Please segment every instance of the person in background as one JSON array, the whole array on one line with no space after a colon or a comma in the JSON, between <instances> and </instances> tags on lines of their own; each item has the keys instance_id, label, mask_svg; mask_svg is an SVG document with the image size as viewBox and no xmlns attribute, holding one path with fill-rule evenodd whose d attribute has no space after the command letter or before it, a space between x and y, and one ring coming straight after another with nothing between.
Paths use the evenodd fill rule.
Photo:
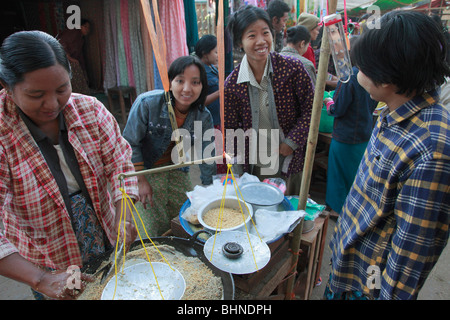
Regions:
<instances>
[{"instance_id":1,"label":"person in background","mask_svg":"<svg viewBox=\"0 0 450 320\"><path fill-rule=\"evenodd\" d=\"M180 135L185 131L188 136L182 135L184 153L189 154L189 147L201 146L201 150L194 150L197 154L201 152L201 159L213 156L204 154L205 150L211 143L214 147L214 135L205 133L213 128L213 121L210 112L205 108L204 103L208 94L208 86L206 73L203 64L196 56L182 56L173 61L169 68L168 73L170 88L169 94L175 115L177 128L172 127L165 90L154 90L139 95L133 104L123 134L125 138L131 145L133 152L132 160L137 171L171 165L178 161L173 155L176 145L172 138L175 130L182 129ZM136 206L149 236L160 236L170 229L170 222L179 212L182 205L187 199L186 192L192 190L191 181L189 175L189 167L138 176L140 202ZM207 185L212 184L212 177L216 171L216 164L200 164L201 178L202 184ZM196 136L195 125L201 129L200 136ZM139 225L139 233L145 235L143 228ZM208 136L211 140L207 141Z\"/></svg>"},{"instance_id":2,"label":"person in background","mask_svg":"<svg viewBox=\"0 0 450 320\"><path fill-rule=\"evenodd\" d=\"M326 203L331 209L330 215L336 217L341 210L344 202L355 178L356 173L371 135L373 126L373 113L378 103L370 98L369 94L357 81L358 68L353 65L353 74L348 82L343 82L339 81L332 100L328 98L324 101L327 107L327 113L334 118L334 124L332 134L332 138L329 150L327 174ZM358 39L354 37L350 39L352 48Z\"/></svg>"},{"instance_id":3,"label":"person in background","mask_svg":"<svg viewBox=\"0 0 450 320\"><path fill-rule=\"evenodd\" d=\"M310 33L311 35L311 40L307 50L306 51L306 52L302 55L313 63L315 68L317 68L316 63L314 52L314 50L312 47L311 42L315 41L317 38L319 34L321 28L320 19L316 16L308 13L302 12L304 13L301 13L298 19L297 25L301 25L306 27Z\"/></svg>"},{"instance_id":4,"label":"person in background","mask_svg":"<svg viewBox=\"0 0 450 320\"><path fill-rule=\"evenodd\" d=\"M31 287L36 298L75 299L85 288L85 282L91 278L81 273L81 285L72 289L67 286L71 273L67 271L71 267L82 268L101 255L116 243L122 207L122 197L121 186L133 201L138 200L137 178L125 178L122 185L118 178L119 174L135 173L131 160L132 150L120 133L120 129L114 117L96 98L72 93L70 78L71 74L69 62L62 46L54 37L39 31L23 31L11 35L4 41L0 51L0 81L4 89L0 93L0 216L5 230L0 230L0 275L25 283ZM121 238L126 235L126 249L138 237L130 213L126 211L127 220L120 223L126 226L126 232L121 228Z\"/></svg>"},{"instance_id":5,"label":"person in background","mask_svg":"<svg viewBox=\"0 0 450 320\"><path fill-rule=\"evenodd\" d=\"M85 59L85 38L89 35L91 28L91 24L89 20L85 19L81 19L80 28L71 29L67 29L57 36L57 38L64 48L70 63L72 72L72 77L71 82L73 91L77 93L88 94L90 93L89 86L89 81Z\"/></svg>"},{"instance_id":6,"label":"person in background","mask_svg":"<svg viewBox=\"0 0 450 320\"><path fill-rule=\"evenodd\" d=\"M450 129L449 113L439 102L439 94L435 87L441 85L450 74L450 68L445 59L447 49L442 32L432 19L420 12L406 11L394 11L381 17L380 28L370 29L364 32L351 50L359 71L357 77L359 83L370 95L373 100L385 102L387 107L380 114L350 190L338 219L330 246L332 252L330 277L324 295L325 299L416 299L429 274L448 242L450 221Z\"/></svg>"},{"instance_id":7,"label":"person in background","mask_svg":"<svg viewBox=\"0 0 450 320\"><path fill-rule=\"evenodd\" d=\"M432 15L431 18L435 21L442 32L446 40L446 45L448 49L447 52L445 59L448 65L450 65L450 34L446 25L444 25L439 15ZM450 77L446 77L446 81L441 85L440 90L441 90L440 95L440 102L446 107L449 112L450 110Z\"/></svg>"},{"instance_id":8,"label":"person in background","mask_svg":"<svg viewBox=\"0 0 450 320\"><path fill-rule=\"evenodd\" d=\"M217 39L214 35L203 35L198 41L195 46L195 54L203 63L206 71L208 82L208 95L205 101L205 105L212 115L214 127L220 130L220 122L221 124L220 113L219 88L219 77L217 67L218 62Z\"/></svg>"},{"instance_id":9,"label":"person in background","mask_svg":"<svg viewBox=\"0 0 450 320\"><path fill-rule=\"evenodd\" d=\"M289 17L290 8L288 4L281 0L271 0L267 8L267 12L269 15L274 31L274 38L272 50L279 52L282 50L285 44L285 36L284 32L286 27L286 23Z\"/></svg>"},{"instance_id":10,"label":"person in background","mask_svg":"<svg viewBox=\"0 0 450 320\"><path fill-rule=\"evenodd\" d=\"M223 149L222 144L222 134L220 109L219 88L219 73L217 67L218 62L217 39L214 35L204 35L197 43L195 47L195 55L203 62L206 72L208 80L208 95L206 98L205 105L210 112L213 118L213 124L216 131L215 140L217 153ZM226 168L221 164L217 164L217 174L222 174L226 173Z\"/></svg>"},{"instance_id":11,"label":"person in background","mask_svg":"<svg viewBox=\"0 0 450 320\"><path fill-rule=\"evenodd\" d=\"M291 56L296 58L300 60L303 64L309 75L314 85L315 85L316 81L316 70L313 63L309 60L303 56L309 46L311 39L310 33L306 27L299 25L292 27L287 30L287 43L285 47L281 50L280 54L287 56Z\"/></svg>"},{"instance_id":12,"label":"person in background","mask_svg":"<svg viewBox=\"0 0 450 320\"><path fill-rule=\"evenodd\" d=\"M233 39L233 43L236 48L241 48L245 53L242 61L225 80L225 110L224 129L234 131L241 129L245 132L250 129L257 133L258 146L253 145L250 151L250 141L246 141L245 148L228 152L235 144L227 138L226 151L233 155L237 154L237 160L242 172L247 172L257 176L262 182L265 177L287 177L287 193L292 194L298 194L310 123L314 91L314 87L308 74L300 60L290 57L283 56L276 52L271 51L273 37L271 23L269 16L263 9L249 5L235 12L230 18L228 26ZM262 161L267 156L275 156L275 163ZM272 151L272 141L278 147Z\"/></svg>"}]
</instances>

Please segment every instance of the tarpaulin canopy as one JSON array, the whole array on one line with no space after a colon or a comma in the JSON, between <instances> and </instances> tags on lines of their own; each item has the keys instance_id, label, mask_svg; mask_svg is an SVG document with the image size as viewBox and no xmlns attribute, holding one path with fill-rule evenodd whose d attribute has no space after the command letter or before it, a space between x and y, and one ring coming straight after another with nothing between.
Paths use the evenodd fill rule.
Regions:
<instances>
[{"instance_id":1,"label":"tarpaulin canopy","mask_svg":"<svg viewBox=\"0 0 450 320\"><path fill-rule=\"evenodd\" d=\"M351 11L357 13L362 10L366 10L370 5L374 5L379 7L382 12L392 10L398 8L412 5L419 2L424 2L421 0L377 0L373 1L363 0L346 0L346 7L347 11ZM341 11L344 10L344 0L339 0L338 2L337 11Z\"/></svg>"}]
</instances>

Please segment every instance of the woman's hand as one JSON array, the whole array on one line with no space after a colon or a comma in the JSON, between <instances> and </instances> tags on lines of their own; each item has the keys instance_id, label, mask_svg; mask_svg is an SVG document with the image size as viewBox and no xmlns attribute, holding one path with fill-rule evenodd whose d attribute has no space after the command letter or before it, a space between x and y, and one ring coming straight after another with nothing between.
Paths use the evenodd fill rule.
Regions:
<instances>
[{"instance_id":1,"label":"woman's hand","mask_svg":"<svg viewBox=\"0 0 450 320\"><path fill-rule=\"evenodd\" d=\"M153 192L151 187L147 179L143 176L138 176L138 180L139 194L140 200L142 203L145 209L147 209L147 204L149 203L152 208L153 206Z\"/></svg>"},{"instance_id":2,"label":"woman's hand","mask_svg":"<svg viewBox=\"0 0 450 320\"><path fill-rule=\"evenodd\" d=\"M33 289L38 292L39 292L52 299L65 300L72 300L77 298L85 289L87 285L87 282L92 282L95 280L90 276L83 273L79 273L79 276L75 274L71 274L67 272L61 271L43 271L41 278L37 286Z\"/></svg>"},{"instance_id":3,"label":"woman's hand","mask_svg":"<svg viewBox=\"0 0 450 320\"><path fill-rule=\"evenodd\" d=\"M282 156L287 157L287 156L292 154L293 153L293 149L285 143L281 143L279 150L279 152Z\"/></svg>"},{"instance_id":4,"label":"woman's hand","mask_svg":"<svg viewBox=\"0 0 450 320\"><path fill-rule=\"evenodd\" d=\"M51 299L56 299L67 300L76 299L85 290L88 281L93 283L94 279L89 275L81 273L76 265L71 271L68 267L67 271L62 270L58 271L49 271L38 267L24 258L19 253L14 253L4 258L0 259L0 275L26 284L36 291Z\"/></svg>"},{"instance_id":5,"label":"woman's hand","mask_svg":"<svg viewBox=\"0 0 450 320\"><path fill-rule=\"evenodd\" d=\"M116 214L114 231L113 240L116 244L118 234L121 243L125 239L125 252L127 252L131 245L137 238L137 230L134 221L136 219L136 223L140 223L137 218L133 219L133 213L129 210L132 210L132 204L123 205L125 212L122 213L122 201L125 200L117 201L116 206L115 214Z\"/></svg>"}]
</instances>

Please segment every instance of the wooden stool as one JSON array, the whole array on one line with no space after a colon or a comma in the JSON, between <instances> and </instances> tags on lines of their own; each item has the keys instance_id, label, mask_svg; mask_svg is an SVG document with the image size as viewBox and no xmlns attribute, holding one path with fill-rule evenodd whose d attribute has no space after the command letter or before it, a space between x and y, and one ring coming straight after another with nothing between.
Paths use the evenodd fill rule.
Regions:
<instances>
[{"instance_id":1,"label":"wooden stool","mask_svg":"<svg viewBox=\"0 0 450 320\"><path fill-rule=\"evenodd\" d=\"M118 95L119 99L120 108L123 125L125 125L127 121L127 113L126 111L124 97L128 95L129 96L130 104L130 109L136 97L136 89L133 87L121 86L117 86L115 87L109 88L107 91L108 95L109 111L114 114L113 109L113 95Z\"/></svg>"}]
</instances>

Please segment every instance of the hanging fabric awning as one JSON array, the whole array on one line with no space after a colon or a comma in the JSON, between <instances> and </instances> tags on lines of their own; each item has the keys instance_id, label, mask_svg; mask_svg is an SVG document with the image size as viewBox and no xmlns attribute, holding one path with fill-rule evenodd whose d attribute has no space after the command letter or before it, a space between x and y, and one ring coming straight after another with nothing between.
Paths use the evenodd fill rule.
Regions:
<instances>
[{"instance_id":1,"label":"hanging fabric awning","mask_svg":"<svg viewBox=\"0 0 450 320\"><path fill-rule=\"evenodd\" d=\"M424 2L421 0L378 0L374 1L362 0L346 0L347 11L356 14L362 10L366 10L369 6L374 5L379 7L382 13L384 12L399 8L413 5L419 2ZM339 0L337 10L340 11L344 10L344 0Z\"/></svg>"}]
</instances>

